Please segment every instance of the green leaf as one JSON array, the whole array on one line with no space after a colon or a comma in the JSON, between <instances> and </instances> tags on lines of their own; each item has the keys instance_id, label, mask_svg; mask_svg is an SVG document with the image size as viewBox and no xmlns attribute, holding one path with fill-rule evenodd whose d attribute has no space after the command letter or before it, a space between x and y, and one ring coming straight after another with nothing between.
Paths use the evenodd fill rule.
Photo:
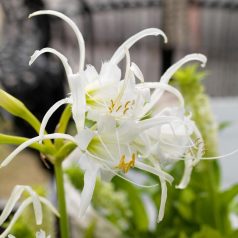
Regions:
<instances>
[{"instance_id":1,"label":"green leaf","mask_svg":"<svg viewBox=\"0 0 238 238\"><path fill-rule=\"evenodd\" d=\"M238 184L235 185L228 189L223 192L222 192L221 196L221 200L223 204L227 204L231 203L234 198L238 195Z\"/></svg>"},{"instance_id":2,"label":"green leaf","mask_svg":"<svg viewBox=\"0 0 238 238\"><path fill-rule=\"evenodd\" d=\"M11 114L20 118L24 120L34 128L37 133L39 132L40 127L41 123L39 121L27 108L21 101L4 91L5 90L0 89L0 106Z\"/></svg>"},{"instance_id":3,"label":"green leaf","mask_svg":"<svg viewBox=\"0 0 238 238\"><path fill-rule=\"evenodd\" d=\"M225 238L219 233L220 232L212 228L207 226L203 226L201 230L201 231L195 233L192 237L193 238Z\"/></svg>"}]
</instances>

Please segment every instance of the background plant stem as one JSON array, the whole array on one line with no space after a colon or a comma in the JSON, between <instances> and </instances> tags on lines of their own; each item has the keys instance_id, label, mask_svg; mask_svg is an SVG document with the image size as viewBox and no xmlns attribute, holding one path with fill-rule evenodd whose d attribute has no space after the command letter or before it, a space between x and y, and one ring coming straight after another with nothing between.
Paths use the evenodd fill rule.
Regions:
<instances>
[{"instance_id":1,"label":"background plant stem","mask_svg":"<svg viewBox=\"0 0 238 238\"><path fill-rule=\"evenodd\" d=\"M54 165L54 166L56 182L57 189L58 207L60 215L60 232L61 238L69 238L69 229L67 212L65 196L64 184L63 177L62 163L60 162L59 162Z\"/></svg>"}]
</instances>

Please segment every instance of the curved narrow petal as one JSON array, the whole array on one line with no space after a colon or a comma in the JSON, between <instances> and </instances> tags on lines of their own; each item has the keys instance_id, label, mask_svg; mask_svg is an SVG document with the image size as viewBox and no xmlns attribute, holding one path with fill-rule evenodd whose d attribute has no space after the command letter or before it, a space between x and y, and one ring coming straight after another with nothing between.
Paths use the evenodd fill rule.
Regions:
<instances>
[{"instance_id":1,"label":"curved narrow petal","mask_svg":"<svg viewBox=\"0 0 238 238\"><path fill-rule=\"evenodd\" d=\"M65 99L60 100L53 105L47 112L44 117L42 121L39 133L39 136L43 136L45 131L46 126L50 118L57 109L61 106L65 104L69 103L69 98L65 98ZM40 143L43 141L39 141Z\"/></svg>"},{"instance_id":2,"label":"curved narrow petal","mask_svg":"<svg viewBox=\"0 0 238 238\"><path fill-rule=\"evenodd\" d=\"M144 81L144 77L142 72L138 66L133 62L132 63L130 67L130 68L135 75L140 81L141 82L143 83Z\"/></svg>"},{"instance_id":3,"label":"curved narrow petal","mask_svg":"<svg viewBox=\"0 0 238 238\"><path fill-rule=\"evenodd\" d=\"M171 121L180 121L181 119L175 116L158 116L160 117L155 117L148 119L140 121L137 124L137 129L141 131L138 132L140 133L145 130L155 127L160 125L167 124L171 123Z\"/></svg>"},{"instance_id":4,"label":"curved narrow petal","mask_svg":"<svg viewBox=\"0 0 238 238\"><path fill-rule=\"evenodd\" d=\"M0 217L0 225L2 225L4 221L5 221L12 211L17 202L20 198L23 192L26 191L28 192L32 199L34 211L35 212L36 222L37 224L41 224L42 222L42 209L40 201L38 195L33 191L31 187L27 186L17 185L14 189Z\"/></svg>"},{"instance_id":5,"label":"curved narrow petal","mask_svg":"<svg viewBox=\"0 0 238 238\"><path fill-rule=\"evenodd\" d=\"M162 76L160 82L162 82L168 84L169 82L169 81L176 71L185 64L191 61L199 61L203 64L200 65L203 67L205 67L207 60L206 56L202 54L193 53L195 54L191 54L187 55L183 58L174 64L168 69L166 71Z\"/></svg>"},{"instance_id":6,"label":"curved narrow petal","mask_svg":"<svg viewBox=\"0 0 238 238\"><path fill-rule=\"evenodd\" d=\"M164 216L165 207L167 199L167 188L166 181L162 179L161 180L161 197L160 206L159 213L157 221L158 223L162 221Z\"/></svg>"},{"instance_id":7,"label":"curved narrow petal","mask_svg":"<svg viewBox=\"0 0 238 238\"><path fill-rule=\"evenodd\" d=\"M147 36L156 36L161 35L164 39L165 42L167 42L167 38L164 32L159 29L155 28L150 28L143 30L136 34L131 37L122 44L116 51L113 55L110 61L114 63L115 64L117 64L124 58L125 54L125 48L127 48L129 50L131 46L132 46L138 41L143 38Z\"/></svg>"},{"instance_id":8,"label":"curved narrow petal","mask_svg":"<svg viewBox=\"0 0 238 238\"><path fill-rule=\"evenodd\" d=\"M180 183L176 186L176 188L181 189L187 188L186 187L188 184L190 180L191 175L193 167L193 163L192 159L188 159L186 160L185 161L185 167L183 176Z\"/></svg>"},{"instance_id":9,"label":"curved narrow petal","mask_svg":"<svg viewBox=\"0 0 238 238\"><path fill-rule=\"evenodd\" d=\"M30 195L32 199L33 206L36 222L37 226L38 225L42 224L43 216L42 208L39 197L36 193L32 188L28 186L24 186L24 188Z\"/></svg>"},{"instance_id":10,"label":"curved narrow petal","mask_svg":"<svg viewBox=\"0 0 238 238\"><path fill-rule=\"evenodd\" d=\"M172 94L176 97L177 97L180 103L181 107L184 107L184 99L181 93L175 88L168 84L157 82L153 82L155 83L148 83L138 84L137 87L140 88L140 87L145 88L153 88L157 90L161 90L160 92L156 91L158 92L157 97L151 97L151 101L145 105L139 117L140 118L141 118L145 115L157 104L161 97L163 93L163 91L166 91Z\"/></svg>"},{"instance_id":11,"label":"curved narrow petal","mask_svg":"<svg viewBox=\"0 0 238 238\"><path fill-rule=\"evenodd\" d=\"M42 140L53 139L62 139L69 140L77 144L75 138L69 135L60 133L55 133L46 135L42 136L38 136L31 139L23 143L19 146L0 164L0 168L4 167L10 163L15 157L18 154L26 148L32 144L36 142L38 142Z\"/></svg>"},{"instance_id":12,"label":"curved narrow petal","mask_svg":"<svg viewBox=\"0 0 238 238\"><path fill-rule=\"evenodd\" d=\"M76 35L78 41L80 53L79 51L80 58L79 67L79 72L83 70L85 61L85 43L82 35L76 24L68 17L65 15L59 12L51 10L39 10L41 11L37 11L29 15L29 18L40 15L52 15L56 16L60 18L66 22L68 23L68 24L73 30Z\"/></svg>"},{"instance_id":13,"label":"curved narrow petal","mask_svg":"<svg viewBox=\"0 0 238 238\"><path fill-rule=\"evenodd\" d=\"M0 238L4 238L7 237L7 236L14 225L27 206L29 206L32 202L32 198L29 198L25 200L20 206L17 211L14 215L7 227L1 235L0 233Z\"/></svg>"},{"instance_id":14,"label":"curved narrow petal","mask_svg":"<svg viewBox=\"0 0 238 238\"><path fill-rule=\"evenodd\" d=\"M206 63L207 59L204 55L200 54L189 54L177 62L168 69L162 76L160 80L160 83L168 84L170 79L177 70L186 63L190 62L191 61L199 61L202 63L201 66L204 67ZM159 88L155 90L151 96L151 103L146 106L143 111L142 116L144 115L159 101L163 94L166 89L161 89Z\"/></svg>"},{"instance_id":15,"label":"curved narrow petal","mask_svg":"<svg viewBox=\"0 0 238 238\"><path fill-rule=\"evenodd\" d=\"M82 217L85 213L92 199L93 194L96 182L97 176L99 169L99 167L95 167L97 168L88 169L85 171L84 178L84 186L81 195L80 205L79 212L79 217Z\"/></svg>"},{"instance_id":16,"label":"curved narrow petal","mask_svg":"<svg viewBox=\"0 0 238 238\"><path fill-rule=\"evenodd\" d=\"M13 209L17 202L20 198L22 194L22 193L24 190L23 188L19 186L15 186L15 187L12 192L9 199L6 204L4 208L0 217L0 226L4 223L13 210Z\"/></svg>"},{"instance_id":17,"label":"curved narrow petal","mask_svg":"<svg viewBox=\"0 0 238 238\"><path fill-rule=\"evenodd\" d=\"M34 53L31 57L30 62L29 60L29 65L33 64L36 59L42 54L47 53L51 53L56 55L61 61L65 69L67 76L72 74L72 70L68 63L68 61L66 57L62 54L56 50L52 48L44 48L40 50L36 50Z\"/></svg>"},{"instance_id":18,"label":"curved narrow petal","mask_svg":"<svg viewBox=\"0 0 238 238\"><path fill-rule=\"evenodd\" d=\"M85 89L82 78L81 79L79 75L71 75L69 79L71 91L72 103L72 114L77 130L78 134L84 127L85 120L86 104L86 96Z\"/></svg>"},{"instance_id":19,"label":"curved narrow petal","mask_svg":"<svg viewBox=\"0 0 238 238\"><path fill-rule=\"evenodd\" d=\"M137 161L135 163L135 167L139 169L143 170L158 176L162 179L166 180L167 181L171 184L173 182L174 178L172 176L158 168L155 168L141 162Z\"/></svg>"},{"instance_id":20,"label":"curved narrow petal","mask_svg":"<svg viewBox=\"0 0 238 238\"><path fill-rule=\"evenodd\" d=\"M57 217L60 217L60 215L56 208L54 207L50 201L45 198L40 196L39 198L41 202L42 203L48 207Z\"/></svg>"}]
</instances>

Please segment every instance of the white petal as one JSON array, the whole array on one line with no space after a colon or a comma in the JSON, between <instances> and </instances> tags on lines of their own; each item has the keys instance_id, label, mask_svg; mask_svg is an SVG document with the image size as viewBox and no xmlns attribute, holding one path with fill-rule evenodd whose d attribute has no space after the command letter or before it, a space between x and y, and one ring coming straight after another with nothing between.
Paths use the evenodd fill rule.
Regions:
<instances>
[{"instance_id":1,"label":"white petal","mask_svg":"<svg viewBox=\"0 0 238 238\"><path fill-rule=\"evenodd\" d=\"M175 88L167 84L158 82L156 83L146 83L139 85L137 85L138 88L143 87L154 88L156 89L154 93L151 95L151 99L150 102L145 105L139 117L141 118L145 115L151 110L153 109L153 108L158 102L162 96L164 91L170 92L172 94L177 97L180 103L181 107L184 107L184 99L181 93Z\"/></svg>"},{"instance_id":2,"label":"white petal","mask_svg":"<svg viewBox=\"0 0 238 238\"><path fill-rule=\"evenodd\" d=\"M32 56L31 57L30 62L29 60L29 65L31 65L41 54L46 53L51 53L56 55L61 61L65 69L67 76L72 74L72 70L68 63L68 61L66 57L62 54L56 50L51 48L44 48L40 50L36 50Z\"/></svg>"},{"instance_id":3,"label":"white petal","mask_svg":"<svg viewBox=\"0 0 238 238\"><path fill-rule=\"evenodd\" d=\"M82 129L84 128L85 117L86 107L86 97L85 92L84 83L82 79L79 75L72 75L69 79L71 91L72 101L73 99L72 106L72 115L75 122L76 127L78 132Z\"/></svg>"},{"instance_id":4,"label":"white petal","mask_svg":"<svg viewBox=\"0 0 238 238\"><path fill-rule=\"evenodd\" d=\"M102 85L106 83L110 83L119 82L121 78L121 71L119 67L115 64L109 61L110 62L107 62L103 63L101 68L99 77L99 81Z\"/></svg>"},{"instance_id":5,"label":"white petal","mask_svg":"<svg viewBox=\"0 0 238 238\"><path fill-rule=\"evenodd\" d=\"M160 206L159 213L157 221L158 223L162 221L164 216L165 207L167 198L167 186L165 181L161 179L161 197Z\"/></svg>"},{"instance_id":6,"label":"white petal","mask_svg":"<svg viewBox=\"0 0 238 238\"><path fill-rule=\"evenodd\" d=\"M81 195L80 205L79 212L79 217L82 217L85 213L92 199L93 194L96 182L98 172L99 168L98 167L94 167L96 168L89 169L85 171L84 178L84 186Z\"/></svg>"},{"instance_id":7,"label":"white petal","mask_svg":"<svg viewBox=\"0 0 238 238\"><path fill-rule=\"evenodd\" d=\"M183 58L177 62L168 69L167 70L162 76L160 82L168 84L170 79L177 70L186 63L190 62L191 61L199 61L203 64L200 65L203 67L205 67L207 60L206 56L199 54L194 53L196 54L191 54L187 55Z\"/></svg>"},{"instance_id":8,"label":"white petal","mask_svg":"<svg viewBox=\"0 0 238 238\"><path fill-rule=\"evenodd\" d=\"M143 30L136 34L131 37L122 44L116 51L113 55L110 61L114 63L115 64L117 64L124 58L125 54L125 48L127 48L129 50L131 46L135 44L136 42L144 37L149 36L154 36L161 35L164 39L165 42L167 42L167 38L163 31L159 30L161 29L153 28L149 28L144 30Z\"/></svg>"},{"instance_id":9,"label":"white petal","mask_svg":"<svg viewBox=\"0 0 238 238\"><path fill-rule=\"evenodd\" d=\"M52 15L56 16L60 18L69 24L70 27L72 28L76 35L78 41L80 52L79 51L80 57L79 68L79 72L83 70L84 66L85 58L85 45L83 37L77 26L70 18L63 14L59 12L50 10L40 10L42 11L37 11L29 15L29 18L34 16L47 14L48 15Z\"/></svg>"},{"instance_id":10,"label":"white petal","mask_svg":"<svg viewBox=\"0 0 238 238\"><path fill-rule=\"evenodd\" d=\"M5 206L3 211L0 217L0 226L4 223L13 210L14 207L21 196L21 195L24 190L21 186L15 186L15 187L12 192L8 201Z\"/></svg>"},{"instance_id":11,"label":"white petal","mask_svg":"<svg viewBox=\"0 0 238 238\"><path fill-rule=\"evenodd\" d=\"M175 116L157 116L159 117L155 117L148 119L140 121L137 124L137 126L140 131L141 132L148 129L159 126L160 125L171 123L173 121L180 121L181 119Z\"/></svg>"},{"instance_id":12,"label":"white petal","mask_svg":"<svg viewBox=\"0 0 238 238\"><path fill-rule=\"evenodd\" d=\"M104 115L100 117L99 118L97 124L97 128L99 133L101 134L110 133L110 132L115 131L116 125L116 121L112 116L108 115Z\"/></svg>"},{"instance_id":13,"label":"white petal","mask_svg":"<svg viewBox=\"0 0 238 238\"><path fill-rule=\"evenodd\" d=\"M60 217L60 215L56 208L54 207L50 201L45 198L40 196L39 198L41 202L42 203L48 207L57 217Z\"/></svg>"},{"instance_id":14,"label":"white petal","mask_svg":"<svg viewBox=\"0 0 238 238\"><path fill-rule=\"evenodd\" d=\"M158 167L156 168L153 167L138 161L135 162L135 167L139 169L143 170L158 176L163 179L167 181L171 184L173 182L174 178L170 175L167 173L163 171L159 168Z\"/></svg>"},{"instance_id":15,"label":"white petal","mask_svg":"<svg viewBox=\"0 0 238 238\"><path fill-rule=\"evenodd\" d=\"M86 77L88 81L88 83L91 83L98 79L99 76L94 66L90 65L86 65L86 68L84 72Z\"/></svg>"},{"instance_id":16,"label":"white petal","mask_svg":"<svg viewBox=\"0 0 238 238\"><path fill-rule=\"evenodd\" d=\"M192 159L188 159L186 160L185 161L185 167L183 176L180 183L178 183L180 184L176 186L176 188L181 189L182 189L186 188L190 180L191 175L193 167L193 163Z\"/></svg>"},{"instance_id":17,"label":"white petal","mask_svg":"<svg viewBox=\"0 0 238 238\"><path fill-rule=\"evenodd\" d=\"M19 146L0 164L0 168L4 167L10 163L15 157L17 155L26 148L32 144L36 142L38 142L42 140L53 139L62 139L69 140L77 144L75 138L69 135L60 133L54 133L52 134L45 135L42 137L43 136L38 136L28 140L27 141L23 143Z\"/></svg>"},{"instance_id":18,"label":"white petal","mask_svg":"<svg viewBox=\"0 0 238 238\"><path fill-rule=\"evenodd\" d=\"M88 129L81 129L83 130L79 131L75 138L77 142L78 147L82 150L85 151L87 148L90 142L95 135L96 134L92 131Z\"/></svg>"},{"instance_id":19,"label":"white petal","mask_svg":"<svg viewBox=\"0 0 238 238\"><path fill-rule=\"evenodd\" d=\"M53 105L47 112L44 116L43 120L42 121L40 129L39 136L43 136L45 131L46 126L50 118L57 109L61 106L65 104L69 103L69 98L65 98L65 99L60 100ZM41 141L40 142L41 144Z\"/></svg>"},{"instance_id":20,"label":"white petal","mask_svg":"<svg viewBox=\"0 0 238 238\"><path fill-rule=\"evenodd\" d=\"M20 206L17 211L14 215L7 227L1 235L0 233L0 238L5 238L9 233L12 228L17 220L23 212L27 206L29 206L32 202L32 198L29 198L25 200Z\"/></svg>"},{"instance_id":21,"label":"white petal","mask_svg":"<svg viewBox=\"0 0 238 238\"><path fill-rule=\"evenodd\" d=\"M144 78L143 74L138 66L137 66L133 61L130 67L130 68L135 75L140 81L140 82L144 82Z\"/></svg>"},{"instance_id":22,"label":"white petal","mask_svg":"<svg viewBox=\"0 0 238 238\"><path fill-rule=\"evenodd\" d=\"M14 189L3 211L0 218L0 226L5 221L12 211L17 202L20 198L23 192L26 191L29 193L32 199L35 215L37 224L41 224L42 222L42 209L38 195L33 191L31 187L27 186L23 186L17 185Z\"/></svg>"}]
</instances>

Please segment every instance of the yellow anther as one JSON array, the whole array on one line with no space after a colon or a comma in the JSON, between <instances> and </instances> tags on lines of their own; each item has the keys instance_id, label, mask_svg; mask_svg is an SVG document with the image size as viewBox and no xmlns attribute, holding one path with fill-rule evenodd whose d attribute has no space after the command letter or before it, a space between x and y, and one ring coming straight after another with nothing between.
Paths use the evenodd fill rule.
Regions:
<instances>
[{"instance_id":1,"label":"yellow anther","mask_svg":"<svg viewBox=\"0 0 238 238\"><path fill-rule=\"evenodd\" d=\"M125 108L123 112L123 115L127 114L126 113L129 109L130 108Z\"/></svg>"},{"instance_id":2,"label":"yellow anther","mask_svg":"<svg viewBox=\"0 0 238 238\"><path fill-rule=\"evenodd\" d=\"M122 106L121 104L116 110L116 112L118 112Z\"/></svg>"},{"instance_id":3,"label":"yellow anther","mask_svg":"<svg viewBox=\"0 0 238 238\"><path fill-rule=\"evenodd\" d=\"M124 107L127 108L128 104L129 106L130 101L128 101L126 102Z\"/></svg>"},{"instance_id":4,"label":"yellow anther","mask_svg":"<svg viewBox=\"0 0 238 238\"><path fill-rule=\"evenodd\" d=\"M115 104L112 99L110 100L112 108L116 105Z\"/></svg>"},{"instance_id":5,"label":"yellow anther","mask_svg":"<svg viewBox=\"0 0 238 238\"><path fill-rule=\"evenodd\" d=\"M126 173L132 168L135 166L135 161L136 157L134 152L132 155L132 159L128 162L125 162L126 157L124 156L126 155L122 155L121 160L120 158L119 164L115 167L120 169L125 173Z\"/></svg>"}]
</instances>

